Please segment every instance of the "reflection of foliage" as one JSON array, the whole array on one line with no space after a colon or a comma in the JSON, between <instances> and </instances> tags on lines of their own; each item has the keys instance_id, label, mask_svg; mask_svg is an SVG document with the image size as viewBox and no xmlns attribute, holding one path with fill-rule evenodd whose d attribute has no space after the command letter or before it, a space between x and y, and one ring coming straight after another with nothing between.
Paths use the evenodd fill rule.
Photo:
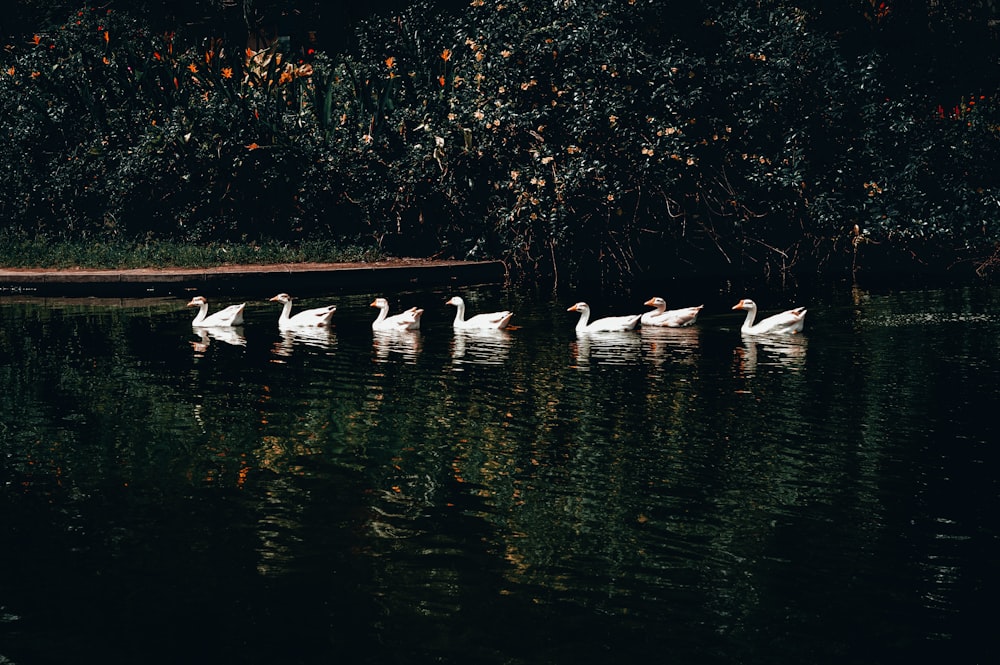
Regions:
<instances>
[{"instance_id":1,"label":"reflection of foliage","mask_svg":"<svg viewBox=\"0 0 1000 665\"><path fill-rule=\"evenodd\" d=\"M884 593L869 582L901 558L919 571L898 574L927 577L915 598L927 588L946 595L958 586L934 574L971 541L937 534L971 532L990 518L992 482L956 488L954 470L985 479L979 463L993 431L973 415L989 409L997 359L988 319L938 318L932 312L992 311L995 296L954 291L880 297L860 293L836 312L854 320L807 347L760 343L754 367L738 334L685 336L686 362L664 362L646 352L624 364L600 358L580 372L566 339L538 314L513 337L503 364L451 364L448 345L432 333L417 360L366 363L373 352L366 329L360 343L344 331L335 349L299 345L278 364L268 343L235 347L219 344L192 358L188 347L189 321L172 303L135 309L84 305L5 305L0 324L0 367L5 487L7 503L37 501L61 528L77 510L97 534L73 535L96 550L96 559L164 546L171 552L194 546L239 555L255 576L293 578L317 569L377 596L379 630L400 640L395 629L483 612L524 611L525 622L571 609L573 619L592 617L645 635L651 619L692 608L719 640L738 642L773 620L772 606L794 624L829 615L818 604L835 603L852 617L859 598ZM831 593L790 593L781 587L789 581ZM926 532L913 528L914 519L935 522Z\"/></svg>"}]
</instances>

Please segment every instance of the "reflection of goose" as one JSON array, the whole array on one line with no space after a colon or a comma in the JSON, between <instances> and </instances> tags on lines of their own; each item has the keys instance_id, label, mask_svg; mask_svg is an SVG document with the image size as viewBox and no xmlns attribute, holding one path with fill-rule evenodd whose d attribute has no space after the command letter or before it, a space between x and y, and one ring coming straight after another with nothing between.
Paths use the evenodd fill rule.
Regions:
<instances>
[{"instance_id":1,"label":"reflection of goose","mask_svg":"<svg viewBox=\"0 0 1000 665\"><path fill-rule=\"evenodd\" d=\"M373 330L393 331L394 330L417 330L420 326L420 319L425 310L412 307L402 313L390 316L388 314L389 308L389 304L386 298L380 297L374 300L370 306L380 308L380 313L372 325Z\"/></svg>"},{"instance_id":2,"label":"reflection of goose","mask_svg":"<svg viewBox=\"0 0 1000 665\"><path fill-rule=\"evenodd\" d=\"M465 311L466 307L463 299L458 296L453 296L444 304L455 306L457 310L453 325L453 329L479 330L502 329L506 328L514 312L505 311L477 314L465 320Z\"/></svg>"},{"instance_id":3,"label":"reflection of goose","mask_svg":"<svg viewBox=\"0 0 1000 665\"><path fill-rule=\"evenodd\" d=\"M588 323L591 311L589 305L584 302L578 302L566 310L580 312L580 317L574 329L578 332L620 332L633 330L639 322L641 315L614 316L606 317Z\"/></svg>"},{"instance_id":4,"label":"reflection of goose","mask_svg":"<svg viewBox=\"0 0 1000 665\"><path fill-rule=\"evenodd\" d=\"M463 330L455 330L452 342L452 358L454 364L468 363L473 364L501 364L509 355L511 340L511 336L506 330L494 329L475 329Z\"/></svg>"},{"instance_id":5,"label":"reflection of goose","mask_svg":"<svg viewBox=\"0 0 1000 665\"><path fill-rule=\"evenodd\" d=\"M578 333L575 342L571 343L577 365L581 367L586 367L591 359L597 362L612 364L627 364L637 361L641 354L641 337L626 331L603 331L598 334L591 334L587 332Z\"/></svg>"},{"instance_id":6,"label":"reflection of goose","mask_svg":"<svg viewBox=\"0 0 1000 665\"><path fill-rule=\"evenodd\" d=\"M420 332L403 329L395 330L373 330L373 347L378 361L387 361L392 353L400 354L405 360L415 360L421 349L421 337Z\"/></svg>"},{"instance_id":7,"label":"reflection of goose","mask_svg":"<svg viewBox=\"0 0 1000 665\"><path fill-rule=\"evenodd\" d=\"M281 356L290 356L296 345L300 345L326 349L332 347L336 341L336 337L330 327L325 326L321 327L310 327L286 328L280 332L281 340L274 345L273 352Z\"/></svg>"},{"instance_id":8,"label":"reflection of goose","mask_svg":"<svg viewBox=\"0 0 1000 665\"><path fill-rule=\"evenodd\" d=\"M747 310L747 315L740 331L745 334L794 334L802 331L804 319L807 309L801 307L789 310L766 318L755 324L754 320L757 313L757 306L752 300L744 299L731 308L735 310Z\"/></svg>"},{"instance_id":9,"label":"reflection of goose","mask_svg":"<svg viewBox=\"0 0 1000 665\"><path fill-rule=\"evenodd\" d=\"M216 328L195 327L194 331L200 335L200 343L207 347L209 343L209 338L235 346L246 346L246 339L239 328L231 327L214 327Z\"/></svg>"},{"instance_id":10,"label":"reflection of goose","mask_svg":"<svg viewBox=\"0 0 1000 665\"><path fill-rule=\"evenodd\" d=\"M802 367L806 356L807 341L805 336L785 337L780 338L745 335L743 339L743 347L737 347L736 354L740 361L740 370L748 375L753 375L759 366L769 366L782 367L794 370Z\"/></svg>"},{"instance_id":11,"label":"reflection of goose","mask_svg":"<svg viewBox=\"0 0 1000 665\"><path fill-rule=\"evenodd\" d=\"M198 327L226 327L239 325L243 323L243 312L245 304L232 305L208 316L208 302L203 296L196 296L186 305L189 307L196 306L200 308L191 325Z\"/></svg>"},{"instance_id":12,"label":"reflection of goose","mask_svg":"<svg viewBox=\"0 0 1000 665\"><path fill-rule=\"evenodd\" d=\"M649 327L643 326L640 331L646 358L656 365L662 364L668 357L672 359L685 359L689 360L699 344L699 331L697 327L683 327L679 328L663 327Z\"/></svg>"},{"instance_id":13,"label":"reflection of goose","mask_svg":"<svg viewBox=\"0 0 1000 665\"><path fill-rule=\"evenodd\" d=\"M641 326L682 327L693 325L703 305L672 310L667 310L665 300L660 297L654 297L644 302L646 306L654 307L654 310L641 314Z\"/></svg>"},{"instance_id":14,"label":"reflection of goose","mask_svg":"<svg viewBox=\"0 0 1000 665\"><path fill-rule=\"evenodd\" d=\"M293 315L290 314L292 307L292 299L288 294L280 293L269 300L283 303L283 308L279 317L278 326L282 330L295 328L324 327L328 326L337 306L332 305L318 308L304 310Z\"/></svg>"}]
</instances>

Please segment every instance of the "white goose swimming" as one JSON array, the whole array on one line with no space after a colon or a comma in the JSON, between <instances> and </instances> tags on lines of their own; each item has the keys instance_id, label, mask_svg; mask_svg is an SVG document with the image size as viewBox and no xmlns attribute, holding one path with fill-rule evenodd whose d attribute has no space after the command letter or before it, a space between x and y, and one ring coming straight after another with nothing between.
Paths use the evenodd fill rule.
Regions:
<instances>
[{"instance_id":1,"label":"white goose swimming","mask_svg":"<svg viewBox=\"0 0 1000 665\"><path fill-rule=\"evenodd\" d=\"M401 313L390 316L388 314L389 308L389 304L386 298L378 297L369 306L380 308L380 313L372 324L373 330L391 331L396 330L418 330L420 326L420 319L425 310L412 307Z\"/></svg>"},{"instance_id":2,"label":"white goose swimming","mask_svg":"<svg viewBox=\"0 0 1000 665\"><path fill-rule=\"evenodd\" d=\"M580 317L575 328L578 333L583 332L622 332L635 329L641 318L641 314L621 316L613 316L601 318L589 323L591 310L588 304L584 302L577 302L566 310L580 312Z\"/></svg>"},{"instance_id":3,"label":"white goose swimming","mask_svg":"<svg viewBox=\"0 0 1000 665\"><path fill-rule=\"evenodd\" d=\"M475 330L497 330L506 328L514 312L506 311L478 314L465 319L465 303L461 297L453 296L444 304L455 306L457 310L453 325L454 329Z\"/></svg>"},{"instance_id":4,"label":"white goose swimming","mask_svg":"<svg viewBox=\"0 0 1000 665\"><path fill-rule=\"evenodd\" d=\"M753 300L743 299L731 308L737 310L747 310L747 315L740 331L745 334L795 334L802 331L807 310L803 307L788 310L766 318L754 324L757 311L757 306Z\"/></svg>"},{"instance_id":5,"label":"white goose swimming","mask_svg":"<svg viewBox=\"0 0 1000 665\"><path fill-rule=\"evenodd\" d=\"M642 326L683 327L693 325L703 305L672 310L667 310L665 300L660 297L654 297L644 302L646 306L654 307L655 309L642 314L640 321Z\"/></svg>"},{"instance_id":6,"label":"white goose swimming","mask_svg":"<svg viewBox=\"0 0 1000 665\"><path fill-rule=\"evenodd\" d=\"M229 327L243 325L243 311L246 303L229 306L215 313L208 315L208 302L203 296L196 296L186 305L189 307L196 306L200 308L192 323L192 327Z\"/></svg>"},{"instance_id":7,"label":"white goose swimming","mask_svg":"<svg viewBox=\"0 0 1000 665\"><path fill-rule=\"evenodd\" d=\"M283 303L283 308L279 317L278 326L281 330L297 328L328 327L331 319L337 307L333 305L323 307L304 310L291 316L292 297L285 293L281 293L268 300Z\"/></svg>"}]
</instances>

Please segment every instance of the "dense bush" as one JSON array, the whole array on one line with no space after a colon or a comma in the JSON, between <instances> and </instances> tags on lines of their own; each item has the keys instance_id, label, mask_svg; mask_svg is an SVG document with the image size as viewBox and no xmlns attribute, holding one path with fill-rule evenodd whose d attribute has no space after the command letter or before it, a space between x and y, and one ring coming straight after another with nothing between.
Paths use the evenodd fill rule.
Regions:
<instances>
[{"instance_id":1,"label":"dense bush","mask_svg":"<svg viewBox=\"0 0 1000 665\"><path fill-rule=\"evenodd\" d=\"M363 23L351 53L319 53L305 63L272 47L255 53L221 39L152 33L146 23L122 11L80 9L65 24L6 50L0 74L0 174L0 225L74 239L94 236L205 241L236 239L368 239L391 251L477 258L502 257L525 272L598 276L606 281L651 270L663 273L849 269L859 255L898 250L925 261L964 260L986 267L998 239L997 111L993 89L971 89L959 96L942 84L919 84L885 43L892 35L894 15L884 3L861 2L857 12L830 13L825 2L706 2L562 0L546 3L475 1L452 17L420 1L392 18Z\"/></svg>"}]
</instances>

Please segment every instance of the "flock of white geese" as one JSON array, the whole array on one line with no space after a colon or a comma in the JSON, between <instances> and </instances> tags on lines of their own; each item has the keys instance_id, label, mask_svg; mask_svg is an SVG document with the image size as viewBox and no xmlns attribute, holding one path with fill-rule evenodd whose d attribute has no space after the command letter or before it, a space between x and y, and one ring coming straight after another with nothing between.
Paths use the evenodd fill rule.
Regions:
<instances>
[{"instance_id":1,"label":"flock of white geese","mask_svg":"<svg viewBox=\"0 0 1000 665\"><path fill-rule=\"evenodd\" d=\"M653 309L640 314L620 316L610 316L591 320L591 309L586 302L578 302L566 310L580 314L575 329L578 333L624 332L642 326L679 328L693 325L704 305L668 310L664 298L654 296L643 304ZM801 306L756 321L757 306L753 300L742 299L731 309L747 311L741 330L743 334L794 334L802 331L807 310ZM284 292L268 299L283 305L278 321L279 330L311 329L328 327L337 307L332 305L292 313L292 298ZM466 304L460 296L453 296L444 303L457 308L452 327L457 330L501 330L507 327L514 314L510 310L476 314L466 318ZM209 303L203 296L195 296L186 306L200 308L192 323L194 328L228 328L242 325L246 303L229 306L212 314L208 313ZM388 300L379 296L369 305L380 310L372 325L374 331L418 331L424 310L412 307L400 313L390 315Z\"/></svg>"}]
</instances>

